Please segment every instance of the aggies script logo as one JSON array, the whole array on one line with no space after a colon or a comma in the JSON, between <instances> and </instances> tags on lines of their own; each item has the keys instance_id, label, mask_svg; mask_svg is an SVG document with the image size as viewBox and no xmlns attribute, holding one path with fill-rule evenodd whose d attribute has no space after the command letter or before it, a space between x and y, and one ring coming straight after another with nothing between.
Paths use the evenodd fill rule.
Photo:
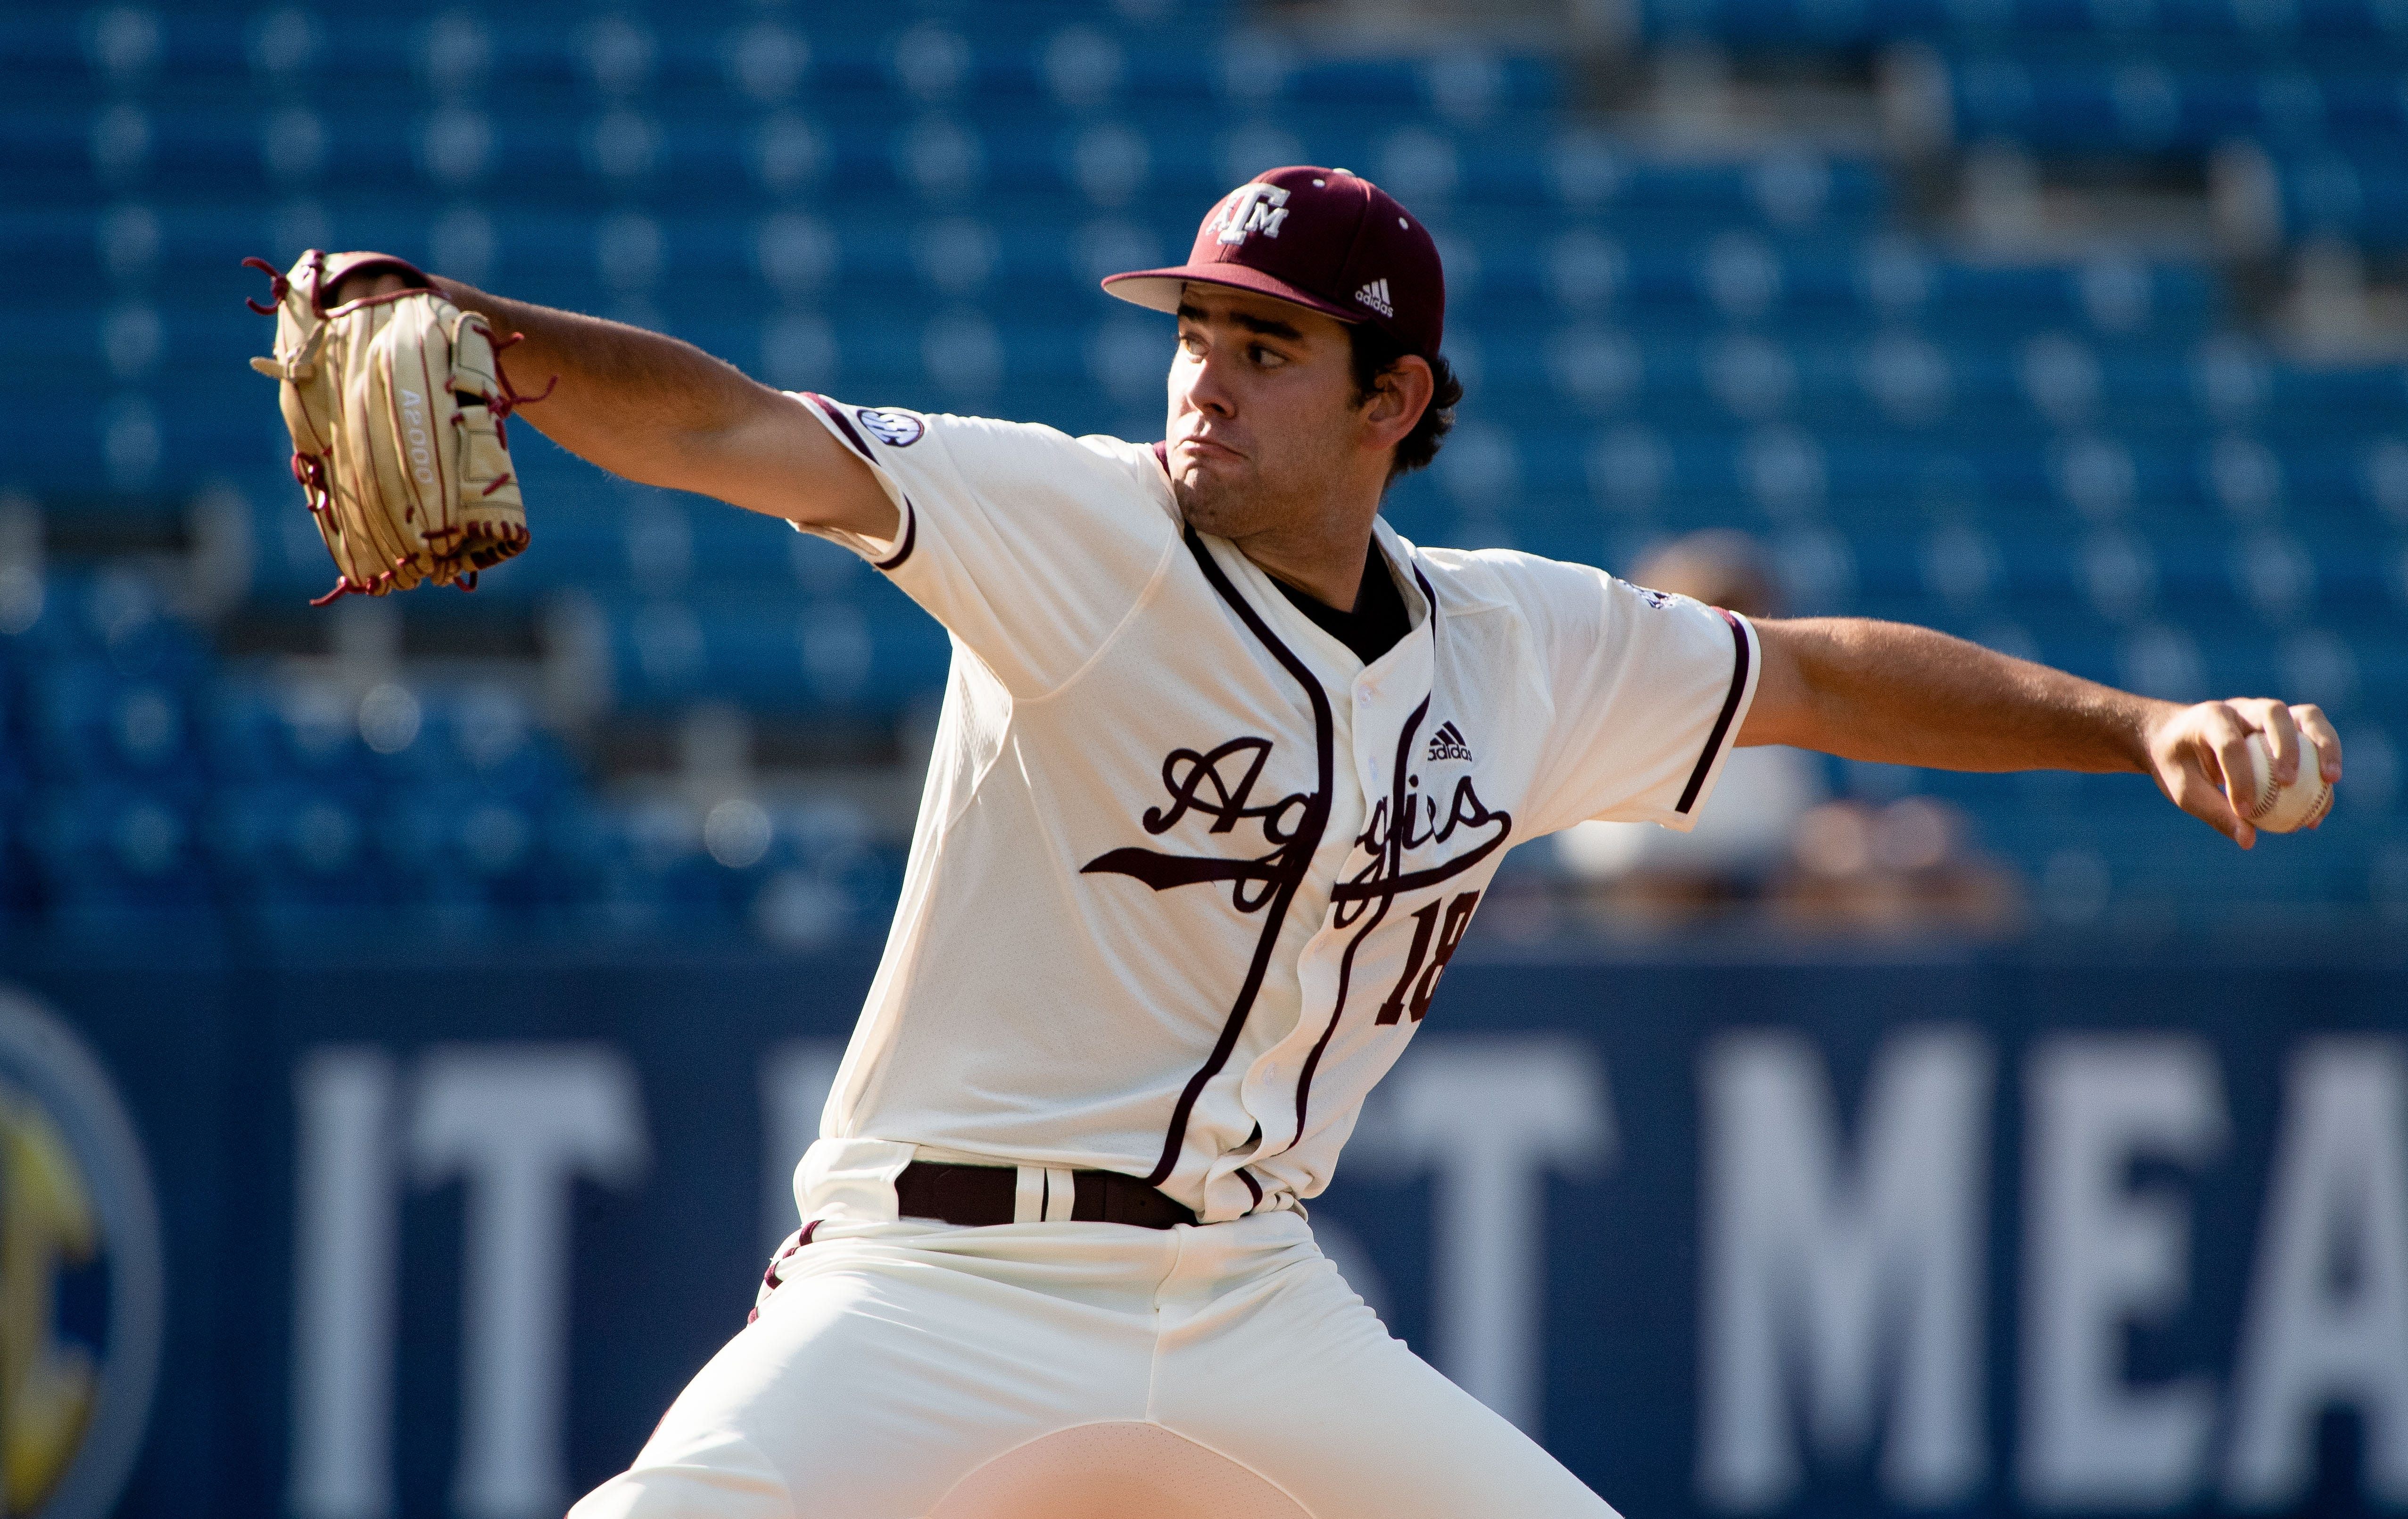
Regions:
<instances>
[{"instance_id":1,"label":"aggies script logo","mask_svg":"<svg viewBox=\"0 0 2408 1519\"><path fill-rule=\"evenodd\" d=\"M1259 856L1186 857L1134 848L1115 849L1082 867L1082 873L1119 873L1134 877L1157 891L1205 881L1231 880L1234 904L1243 914L1256 912L1284 889L1290 893L1308 867L1328 809L1326 799L1297 792L1259 806L1252 798L1274 746L1269 738L1240 736L1207 752L1183 748L1175 750L1163 762L1162 780L1170 795L1169 807L1148 807L1140 821L1149 836L1165 834L1191 812L1211 819L1211 836L1231 835L1241 823L1255 823L1270 850Z\"/></svg>"},{"instance_id":2,"label":"aggies script logo","mask_svg":"<svg viewBox=\"0 0 2408 1519\"><path fill-rule=\"evenodd\" d=\"M1234 738L1208 752L1174 749L1161 768L1170 805L1147 808L1140 821L1149 835L1161 836L1192 813L1212 819L1210 836L1234 835L1244 823L1259 828L1266 853L1189 857L1134 847L1112 850L1084 865L1082 873L1126 874L1159 891L1207 881L1230 881L1233 905L1246 915L1274 905L1248 983L1257 985L1279 923L1311 864L1327 819L1330 760L1326 738L1320 758L1322 791L1292 793L1259 804L1254 798L1274 747L1270 739L1252 736ZM1398 898L1426 891L1470 869L1504 845L1512 831L1512 815L1484 807L1469 774L1456 779L1447 802L1424 792L1410 759L1427 702L1406 722L1398 738L1393 795L1375 799L1356 845L1369 858L1365 867L1332 888L1335 926L1359 926L1348 947L1331 1031L1344 1012L1356 949L1386 919ZM1448 899L1441 892L1408 914L1413 929L1404 972L1378 1011L1379 1025L1423 1019L1447 962L1465 933L1480 893L1468 890ZM1430 739L1429 757L1470 760L1459 730L1448 722ZM1470 837L1469 846L1432 864L1409 869L1409 854L1453 843L1460 834Z\"/></svg>"}]
</instances>

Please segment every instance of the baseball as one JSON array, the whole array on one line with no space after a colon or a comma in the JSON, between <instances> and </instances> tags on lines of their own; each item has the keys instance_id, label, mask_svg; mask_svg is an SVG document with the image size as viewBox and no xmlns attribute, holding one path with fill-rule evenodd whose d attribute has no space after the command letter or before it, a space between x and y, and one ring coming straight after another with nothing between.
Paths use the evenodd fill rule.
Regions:
<instances>
[{"instance_id":1,"label":"baseball","mask_svg":"<svg viewBox=\"0 0 2408 1519\"><path fill-rule=\"evenodd\" d=\"M2333 796L2333 787L2322 779L2312 750L2302 755L2299 775L2290 784L2277 788L2273 783L2271 749L2262 734L2252 733L2244 739L2250 765L2246 794L2233 795L2236 810L2259 831L2286 834L2319 823L2329 810Z\"/></svg>"}]
</instances>

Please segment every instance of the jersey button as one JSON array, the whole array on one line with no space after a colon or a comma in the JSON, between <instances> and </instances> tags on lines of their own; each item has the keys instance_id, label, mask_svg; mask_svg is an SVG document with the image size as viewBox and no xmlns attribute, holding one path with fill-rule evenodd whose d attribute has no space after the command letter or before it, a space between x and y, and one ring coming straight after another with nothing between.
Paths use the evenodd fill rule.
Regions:
<instances>
[{"instance_id":1,"label":"jersey button","mask_svg":"<svg viewBox=\"0 0 2408 1519\"><path fill-rule=\"evenodd\" d=\"M1372 691L1366 689L1358 692L1358 704L1368 707L1372 704L1374 698Z\"/></svg>"}]
</instances>

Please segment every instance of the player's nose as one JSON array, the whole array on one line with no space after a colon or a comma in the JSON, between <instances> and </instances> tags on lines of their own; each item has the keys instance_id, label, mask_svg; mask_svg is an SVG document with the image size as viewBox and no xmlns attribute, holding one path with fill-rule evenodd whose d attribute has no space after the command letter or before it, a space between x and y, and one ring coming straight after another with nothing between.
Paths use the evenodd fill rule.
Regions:
<instances>
[{"instance_id":1,"label":"player's nose","mask_svg":"<svg viewBox=\"0 0 2408 1519\"><path fill-rule=\"evenodd\" d=\"M1182 397L1192 408L1226 417L1235 415L1236 396L1233 388L1227 383L1226 366L1209 349L1203 355L1174 364L1171 372L1171 387L1175 396Z\"/></svg>"}]
</instances>

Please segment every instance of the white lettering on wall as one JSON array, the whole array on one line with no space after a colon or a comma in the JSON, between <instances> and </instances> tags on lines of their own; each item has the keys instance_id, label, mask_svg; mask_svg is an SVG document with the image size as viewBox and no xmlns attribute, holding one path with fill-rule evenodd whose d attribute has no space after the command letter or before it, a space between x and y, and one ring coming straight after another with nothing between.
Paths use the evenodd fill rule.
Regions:
<instances>
[{"instance_id":1,"label":"white lettering on wall","mask_svg":"<svg viewBox=\"0 0 2408 1519\"><path fill-rule=\"evenodd\" d=\"M2306 1496L2314 1474L2316 1424L2328 1405L2354 1405L2363 1425L2366 1486L2389 1504L2408 1504L2408 1048L2396 1039L2328 1038L2304 1045L2287 1070L2284 1113L2259 1226L2258 1247L2237 1361L2224 1494L2236 1507L2292 1507Z\"/></svg>"},{"instance_id":2,"label":"white lettering on wall","mask_svg":"<svg viewBox=\"0 0 2408 1519\"><path fill-rule=\"evenodd\" d=\"M453 1477L452 1509L466 1519L522 1519L560 1511L567 1501L563 1444L572 1187L580 1177L624 1188L638 1179L648 1162L648 1142L636 1075L624 1054L593 1045L437 1047L423 1059L408 1148L419 1182L431 1185L456 1175L467 1180L460 1456Z\"/></svg>"},{"instance_id":3,"label":"white lettering on wall","mask_svg":"<svg viewBox=\"0 0 2408 1519\"><path fill-rule=\"evenodd\" d=\"M1543 1279L1543 1182L1547 1172L1593 1175L1611 1159L1615 1140L1608 1092L1593 1050L1584 1041L1546 1037L1499 1039L1456 1037L1422 1039L1385 1082L1375 1148L1436 1168L1434 1363L1459 1385L1534 1437L1541 1427L1544 1371L1540 1353Z\"/></svg>"},{"instance_id":4,"label":"white lettering on wall","mask_svg":"<svg viewBox=\"0 0 2408 1519\"><path fill-rule=\"evenodd\" d=\"M295 1069L296 1155L294 1294L288 1507L298 1519L384 1519L394 1508L392 1455L394 1295L399 1205L394 1139L394 1074L390 1057L374 1048L329 1047L311 1052Z\"/></svg>"},{"instance_id":5,"label":"white lettering on wall","mask_svg":"<svg viewBox=\"0 0 2408 1519\"><path fill-rule=\"evenodd\" d=\"M1841 1130L1823 1058L1804 1037L1783 1031L1726 1036L1708 1048L1701 1073L1702 1240L1699 1493L1714 1508L1747 1512L1780 1506L1804 1483L1799 1426L1823 1457L1843 1461L1862 1454L1886 1413L1878 1479L1890 1498L1918 1506L1946 1506L1971 1494L1985 1476L1981 1320L1993 1058L1985 1040L1968 1029L1928 1028L1893 1034L1878 1053L1865 1091L1854 1167L1842 1168Z\"/></svg>"},{"instance_id":6,"label":"white lettering on wall","mask_svg":"<svg viewBox=\"0 0 2408 1519\"><path fill-rule=\"evenodd\" d=\"M2199 1039L2168 1036L2080 1036L2048 1039L2028 1059L2022 1415L2018 1466L2022 1494L2036 1507L2155 1510L2174 1505L2194 1492L2202 1478L2216 1395L2211 1382L2194 1375L2137 1388L2125 1374L2128 1330L2175 1313L2187 1298L2190 1236L2186 1202L2162 1187L2136 1192L2129 1179L2136 1159L2169 1161L2195 1169L2214 1158L2227 1143L2226 1109L2214 1055Z\"/></svg>"}]
</instances>

